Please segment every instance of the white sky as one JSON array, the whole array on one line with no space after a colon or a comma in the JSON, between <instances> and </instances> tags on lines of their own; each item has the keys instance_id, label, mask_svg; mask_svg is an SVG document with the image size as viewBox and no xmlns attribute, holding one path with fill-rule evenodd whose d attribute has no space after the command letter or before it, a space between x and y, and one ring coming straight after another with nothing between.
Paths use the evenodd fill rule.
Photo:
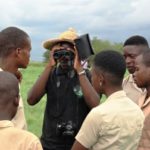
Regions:
<instances>
[{"instance_id":1,"label":"white sky","mask_svg":"<svg viewBox=\"0 0 150 150\"><path fill-rule=\"evenodd\" d=\"M44 50L41 45L42 41L47 39L56 37L61 32L71 27L75 28L79 34L89 33L91 37L96 36L100 38L100 39L109 40L113 42L123 42L130 36L137 34L141 35L146 37L149 42L150 42L150 5L150 0L87 0L26 0L13 0L9 1L5 0L0 0L0 30L9 26L15 26L19 27L27 32L31 36L33 48L31 54L31 60L41 60L42 54Z\"/></svg>"}]
</instances>

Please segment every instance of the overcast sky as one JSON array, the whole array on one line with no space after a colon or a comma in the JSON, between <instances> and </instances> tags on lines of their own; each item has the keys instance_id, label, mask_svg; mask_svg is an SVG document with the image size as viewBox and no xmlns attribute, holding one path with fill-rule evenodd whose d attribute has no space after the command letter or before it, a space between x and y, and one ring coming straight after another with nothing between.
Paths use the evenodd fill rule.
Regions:
<instances>
[{"instance_id":1,"label":"overcast sky","mask_svg":"<svg viewBox=\"0 0 150 150\"><path fill-rule=\"evenodd\" d=\"M9 26L16 26L24 30L31 36L32 44L31 60L42 60L42 55L44 51L42 47L42 41L47 39L56 37L61 32L71 27L75 28L79 34L89 33L91 38L95 36L99 37L100 39L109 40L113 42L123 42L130 36L138 34L146 37L150 43L150 0L87 0L9 0L11 1L4 0L0 0L0 30Z\"/></svg>"}]
</instances>

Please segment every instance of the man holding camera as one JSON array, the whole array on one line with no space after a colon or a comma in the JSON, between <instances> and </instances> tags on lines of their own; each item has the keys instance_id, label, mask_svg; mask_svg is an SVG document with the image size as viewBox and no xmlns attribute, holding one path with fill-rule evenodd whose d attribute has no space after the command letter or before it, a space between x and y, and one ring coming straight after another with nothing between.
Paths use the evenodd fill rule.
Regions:
<instances>
[{"instance_id":1,"label":"man holding camera","mask_svg":"<svg viewBox=\"0 0 150 150\"><path fill-rule=\"evenodd\" d=\"M47 94L47 100L42 133L41 140L44 150L70 150L74 141L74 138L80 127L84 119L92 107L93 107L99 104L99 99L98 95L89 97L88 96L90 92L95 92L93 89L88 91L83 91L82 93L82 89L89 85L84 85L84 81L87 80L86 75L90 78L87 71L83 70L82 66L78 67L78 72L75 68L75 60L77 52L75 46L74 41L78 36L74 30L71 29L65 32L64 32L56 39L52 39L48 40L43 44L44 48L50 50L50 60L42 74L33 86L28 95L28 104L32 105L36 104L42 98L44 94Z\"/></svg>"}]
</instances>

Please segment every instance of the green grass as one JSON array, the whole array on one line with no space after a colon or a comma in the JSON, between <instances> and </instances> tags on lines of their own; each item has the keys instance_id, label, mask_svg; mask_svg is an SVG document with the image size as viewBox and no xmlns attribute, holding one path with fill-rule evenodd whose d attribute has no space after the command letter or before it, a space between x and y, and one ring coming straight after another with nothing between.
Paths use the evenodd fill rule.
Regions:
<instances>
[{"instance_id":1,"label":"green grass","mask_svg":"<svg viewBox=\"0 0 150 150\"><path fill-rule=\"evenodd\" d=\"M29 90L37 79L44 69L45 64L41 63L30 63L27 69L23 70L23 68L21 71L23 75L23 79L21 83L21 93L24 103L25 114L28 126L28 130L35 134L39 137L41 134L43 119L44 112L45 108L45 97L37 104L33 106L29 106L27 103L27 94Z\"/></svg>"}]
</instances>

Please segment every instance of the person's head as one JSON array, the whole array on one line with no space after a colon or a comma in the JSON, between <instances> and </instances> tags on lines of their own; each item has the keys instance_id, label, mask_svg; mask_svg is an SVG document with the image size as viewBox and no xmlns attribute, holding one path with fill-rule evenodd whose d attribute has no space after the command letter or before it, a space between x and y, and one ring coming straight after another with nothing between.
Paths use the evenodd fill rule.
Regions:
<instances>
[{"instance_id":1,"label":"person's head","mask_svg":"<svg viewBox=\"0 0 150 150\"><path fill-rule=\"evenodd\" d=\"M15 115L17 111L17 108L19 104L19 90L18 81L16 77L12 74L8 72L2 71L0 71L0 120L5 120L12 119Z\"/></svg>"},{"instance_id":2,"label":"person's head","mask_svg":"<svg viewBox=\"0 0 150 150\"><path fill-rule=\"evenodd\" d=\"M94 58L92 70L92 82L93 86L98 93L103 94L107 94L104 92L108 89L105 88L114 87L114 89L122 86L122 82L126 68L126 66L124 58L119 52L112 50L106 50L99 52Z\"/></svg>"},{"instance_id":3,"label":"person's head","mask_svg":"<svg viewBox=\"0 0 150 150\"><path fill-rule=\"evenodd\" d=\"M29 62L31 46L31 42L30 38L28 34L22 30L16 27L9 27L2 30L1 29L0 36L0 59L3 61L8 60L6 61L10 61L15 64L17 68L26 68Z\"/></svg>"},{"instance_id":4,"label":"person's head","mask_svg":"<svg viewBox=\"0 0 150 150\"><path fill-rule=\"evenodd\" d=\"M74 45L74 38L75 40L78 36L75 30L71 29L68 30L60 34L58 38L54 39L50 39L46 41L43 43L43 47L51 51L52 51L54 59L57 62L55 63L59 63L61 67L65 69L69 67L73 67L73 63L75 55L74 52L75 52Z\"/></svg>"},{"instance_id":5,"label":"person's head","mask_svg":"<svg viewBox=\"0 0 150 150\"><path fill-rule=\"evenodd\" d=\"M129 72L129 73L133 74L135 70L135 61L136 57L142 53L143 49L148 48L149 46L147 41L144 37L139 35L134 35L136 36L132 36L125 41L123 45L123 51L126 63L126 66Z\"/></svg>"},{"instance_id":6,"label":"person's head","mask_svg":"<svg viewBox=\"0 0 150 150\"><path fill-rule=\"evenodd\" d=\"M63 69L68 69L73 67L74 59L75 55L75 51L74 46L72 43L66 42L60 42L56 43L55 45L53 45L51 50L53 53L54 60L55 60L57 64L58 62Z\"/></svg>"},{"instance_id":7,"label":"person's head","mask_svg":"<svg viewBox=\"0 0 150 150\"><path fill-rule=\"evenodd\" d=\"M136 58L135 63L135 71L133 75L134 80L138 87L143 88L145 88L150 87L150 48L149 50L148 48L144 50L143 53L142 53Z\"/></svg>"}]
</instances>

